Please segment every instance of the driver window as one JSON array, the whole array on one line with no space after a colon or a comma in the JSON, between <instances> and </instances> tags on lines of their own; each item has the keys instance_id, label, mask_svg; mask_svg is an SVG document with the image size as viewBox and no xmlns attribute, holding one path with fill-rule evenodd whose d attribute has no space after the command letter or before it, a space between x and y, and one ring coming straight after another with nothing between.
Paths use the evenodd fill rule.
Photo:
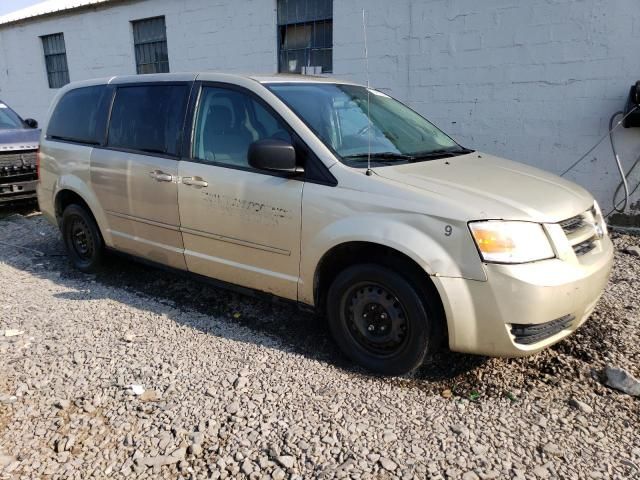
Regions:
<instances>
[{"instance_id":1,"label":"driver window","mask_svg":"<svg viewBox=\"0 0 640 480\"><path fill-rule=\"evenodd\" d=\"M287 130L279 120L249 94L237 90L214 87L203 87L196 114L195 130L192 157L205 162L248 168L247 154L250 144L256 141L268 138L273 138L291 142L291 138Z\"/></svg>"}]
</instances>

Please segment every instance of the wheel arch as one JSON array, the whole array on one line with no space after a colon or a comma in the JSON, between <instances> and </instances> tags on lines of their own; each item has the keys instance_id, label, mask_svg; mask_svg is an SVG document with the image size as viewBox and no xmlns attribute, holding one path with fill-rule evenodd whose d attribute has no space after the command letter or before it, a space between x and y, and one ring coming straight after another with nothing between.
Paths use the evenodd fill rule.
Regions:
<instances>
[{"instance_id":1,"label":"wheel arch","mask_svg":"<svg viewBox=\"0 0 640 480\"><path fill-rule=\"evenodd\" d=\"M93 214L87 202L83 199L81 195L74 191L70 189L65 188L57 192L54 201L54 208L56 219L60 219L66 207L72 204L78 204L86 208L89 213Z\"/></svg>"},{"instance_id":2,"label":"wheel arch","mask_svg":"<svg viewBox=\"0 0 640 480\"><path fill-rule=\"evenodd\" d=\"M432 306L436 319L437 335L446 340L447 330L447 322L444 306L439 292L429 274L410 256L394 248L378 243L366 241L348 241L334 246L322 256L316 267L313 280L314 305L321 314L325 313L326 296L331 284L338 274L350 266L365 263L371 263L381 265L407 278L419 288L421 293L428 296L433 302Z\"/></svg>"},{"instance_id":3,"label":"wheel arch","mask_svg":"<svg viewBox=\"0 0 640 480\"><path fill-rule=\"evenodd\" d=\"M100 215L100 211L95 207L96 201L92 202L72 187L66 185L60 187L56 193L53 202L55 216L59 226L64 209L69 205L74 204L80 204L91 215L98 226L99 231L105 244L107 244L107 239L105 235L106 231L104 219Z\"/></svg>"}]
</instances>

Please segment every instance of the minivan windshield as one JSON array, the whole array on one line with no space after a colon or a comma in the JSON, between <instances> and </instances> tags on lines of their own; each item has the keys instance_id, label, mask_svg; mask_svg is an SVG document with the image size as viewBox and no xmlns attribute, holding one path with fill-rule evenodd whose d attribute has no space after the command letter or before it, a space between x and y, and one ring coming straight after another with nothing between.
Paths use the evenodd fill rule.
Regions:
<instances>
[{"instance_id":1,"label":"minivan windshield","mask_svg":"<svg viewBox=\"0 0 640 480\"><path fill-rule=\"evenodd\" d=\"M380 165L427 160L464 154L471 151L460 146L448 136L424 118L398 101L379 91L360 86L328 83L273 83L265 85L295 112L316 134L323 142L335 152L343 163L355 167L365 167L370 153L372 164Z\"/></svg>"},{"instance_id":2,"label":"minivan windshield","mask_svg":"<svg viewBox=\"0 0 640 480\"><path fill-rule=\"evenodd\" d=\"M0 130L5 129L20 129L24 128L23 122L17 114L10 108L7 105L0 101Z\"/></svg>"}]
</instances>

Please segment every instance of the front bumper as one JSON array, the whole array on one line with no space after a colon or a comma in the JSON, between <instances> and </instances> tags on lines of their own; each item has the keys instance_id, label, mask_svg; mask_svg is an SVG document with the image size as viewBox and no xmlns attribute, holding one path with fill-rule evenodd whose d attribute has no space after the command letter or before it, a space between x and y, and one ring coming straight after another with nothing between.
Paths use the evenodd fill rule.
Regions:
<instances>
[{"instance_id":1,"label":"front bumper","mask_svg":"<svg viewBox=\"0 0 640 480\"><path fill-rule=\"evenodd\" d=\"M520 265L485 264L487 281L477 281L458 278L435 277L434 281L442 299L447 319L450 349L454 351L502 357L517 357L533 354L557 342L570 334L583 324L592 312L607 283L613 262L613 245L606 235L591 252L569 260L555 259Z\"/></svg>"},{"instance_id":2,"label":"front bumper","mask_svg":"<svg viewBox=\"0 0 640 480\"><path fill-rule=\"evenodd\" d=\"M37 179L32 178L28 180L18 181L7 183L1 182L6 179L0 178L0 205L5 204L28 200L36 200L36 193ZM35 173L31 176L35 177Z\"/></svg>"}]
</instances>

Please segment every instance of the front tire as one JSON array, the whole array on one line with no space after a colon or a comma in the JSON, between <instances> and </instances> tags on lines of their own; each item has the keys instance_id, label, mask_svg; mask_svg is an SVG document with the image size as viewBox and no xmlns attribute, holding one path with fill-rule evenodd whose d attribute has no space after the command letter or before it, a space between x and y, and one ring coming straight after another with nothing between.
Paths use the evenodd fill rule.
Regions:
<instances>
[{"instance_id":1,"label":"front tire","mask_svg":"<svg viewBox=\"0 0 640 480\"><path fill-rule=\"evenodd\" d=\"M432 343L431 334L435 331L429 310L428 299L418 293L423 289L416 288L403 277L391 269L375 264L362 264L347 268L338 275L329 289L327 297L327 311L330 330L336 342L344 354L363 367L373 372L385 375L400 375L412 372L422 364Z\"/></svg>"},{"instance_id":2,"label":"front tire","mask_svg":"<svg viewBox=\"0 0 640 480\"><path fill-rule=\"evenodd\" d=\"M94 273L100 268L104 252L104 243L98 227L92 216L86 209L79 205L73 204L66 207L62 215L61 226L62 237L69 257L74 267L79 270L85 273Z\"/></svg>"}]
</instances>

